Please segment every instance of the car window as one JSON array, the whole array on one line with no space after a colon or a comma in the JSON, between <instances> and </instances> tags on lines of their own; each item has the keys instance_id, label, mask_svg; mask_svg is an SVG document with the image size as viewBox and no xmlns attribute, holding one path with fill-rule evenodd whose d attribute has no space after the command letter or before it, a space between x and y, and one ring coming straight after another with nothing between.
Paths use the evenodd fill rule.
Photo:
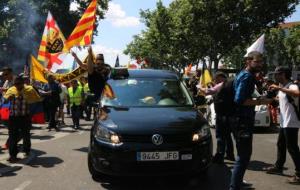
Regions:
<instances>
[{"instance_id":1,"label":"car window","mask_svg":"<svg viewBox=\"0 0 300 190\"><path fill-rule=\"evenodd\" d=\"M102 105L113 106L140 107L150 107L181 106L190 106L193 104L191 99L184 85L179 80L161 79L155 79L151 78L147 79L143 78L139 78L135 79L113 80L108 81L114 92L115 98L111 99L106 97L102 97Z\"/></svg>"}]
</instances>

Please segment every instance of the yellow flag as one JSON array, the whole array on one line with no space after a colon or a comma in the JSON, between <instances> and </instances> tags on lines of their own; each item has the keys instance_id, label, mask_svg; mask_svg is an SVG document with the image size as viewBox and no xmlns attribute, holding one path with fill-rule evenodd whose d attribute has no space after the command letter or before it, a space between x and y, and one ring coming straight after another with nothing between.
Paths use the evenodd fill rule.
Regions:
<instances>
[{"instance_id":1,"label":"yellow flag","mask_svg":"<svg viewBox=\"0 0 300 190\"><path fill-rule=\"evenodd\" d=\"M34 56L31 56L31 67L30 78L33 80L39 81L44 83L48 83L48 82L45 77L45 68L38 62Z\"/></svg>"},{"instance_id":2,"label":"yellow flag","mask_svg":"<svg viewBox=\"0 0 300 190\"><path fill-rule=\"evenodd\" d=\"M210 74L209 70L205 69L200 78L200 84L205 87L210 83L212 82L212 78Z\"/></svg>"}]
</instances>

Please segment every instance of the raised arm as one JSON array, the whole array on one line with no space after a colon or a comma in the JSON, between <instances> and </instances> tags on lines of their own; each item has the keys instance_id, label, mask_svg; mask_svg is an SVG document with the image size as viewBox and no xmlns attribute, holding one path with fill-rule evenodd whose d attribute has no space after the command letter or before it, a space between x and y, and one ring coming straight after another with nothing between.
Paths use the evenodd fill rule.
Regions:
<instances>
[{"instance_id":1,"label":"raised arm","mask_svg":"<svg viewBox=\"0 0 300 190\"><path fill-rule=\"evenodd\" d=\"M85 70L89 69L87 67L87 65L83 64L83 62L78 58L77 54L72 51L71 53L74 58L81 68L85 69Z\"/></svg>"},{"instance_id":2,"label":"raised arm","mask_svg":"<svg viewBox=\"0 0 300 190\"><path fill-rule=\"evenodd\" d=\"M90 46L88 50L88 54L87 65L87 69L89 74L92 74L94 70L94 67L93 54L91 46Z\"/></svg>"}]
</instances>

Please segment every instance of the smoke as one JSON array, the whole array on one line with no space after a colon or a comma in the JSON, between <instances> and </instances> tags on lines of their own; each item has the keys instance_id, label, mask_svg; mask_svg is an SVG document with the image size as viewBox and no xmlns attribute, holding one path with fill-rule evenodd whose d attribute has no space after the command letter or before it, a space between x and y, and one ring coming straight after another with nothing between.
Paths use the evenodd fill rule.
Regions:
<instances>
[{"instance_id":1,"label":"smoke","mask_svg":"<svg viewBox=\"0 0 300 190\"><path fill-rule=\"evenodd\" d=\"M17 0L15 4L11 6L9 11L14 15L14 19L10 19L10 23L13 27L13 30L9 34L9 47L11 48L9 52L12 53L10 58L9 66L14 69L15 73L19 73L22 69L28 58L28 54L36 54L40 41L38 40L42 34L39 25L45 22L45 17L43 17L37 13L38 6L34 4L33 0Z\"/></svg>"}]
</instances>

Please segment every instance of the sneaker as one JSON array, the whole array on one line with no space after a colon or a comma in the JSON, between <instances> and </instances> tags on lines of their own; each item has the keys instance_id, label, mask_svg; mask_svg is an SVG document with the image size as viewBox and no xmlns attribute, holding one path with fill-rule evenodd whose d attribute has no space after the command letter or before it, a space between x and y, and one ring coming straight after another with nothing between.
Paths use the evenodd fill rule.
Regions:
<instances>
[{"instance_id":1,"label":"sneaker","mask_svg":"<svg viewBox=\"0 0 300 190\"><path fill-rule=\"evenodd\" d=\"M265 169L267 174L271 174L282 175L283 174L283 170L275 166L271 166Z\"/></svg>"},{"instance_id":2,"label":"sneaker","mask_svg":"<svg viewBox=\"0 0 300 190\"><path fill-rule=\"evenodd\" d=\"M19 161L20 159L16 157L10 157L6 160L11 163L15 163Z\"/></svg>"},{"instance_id":3,"label":"sneaker","mask_svg":"<svg viewBox=\"0 0 300 190\"><path fill-rule=\"evenodd\" d=\"M287 180L287 183L295 185L300 185L300 177L296 175L295 175L291 177Z\"/></svg>"},{"instance_id":4,"label":"sneaker","mask_svg":"<svg viewBox=\"0 0 300 190\"><path fill-rule=\"evenodd\" d=\"M254 185L250 183L249 183L245 180L243 180L241 186L244 187L252 187Z\"/></svg>"}]
</instances>

